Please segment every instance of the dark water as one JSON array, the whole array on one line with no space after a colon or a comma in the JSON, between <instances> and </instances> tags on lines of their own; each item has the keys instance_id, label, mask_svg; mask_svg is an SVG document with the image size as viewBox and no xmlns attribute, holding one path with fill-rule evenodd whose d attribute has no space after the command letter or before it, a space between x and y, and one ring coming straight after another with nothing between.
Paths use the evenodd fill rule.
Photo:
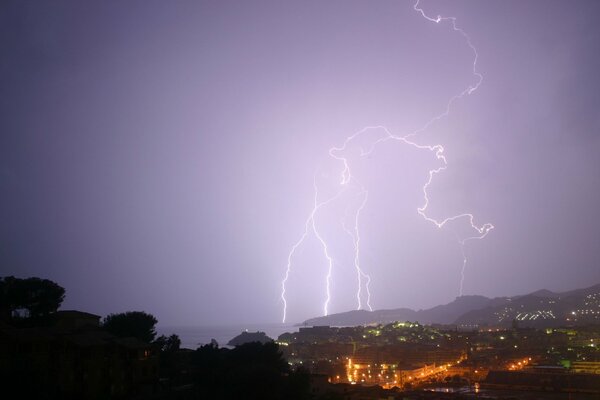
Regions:
<instances>
[{"instance_id":1,"label":"dark water","mask_svg":"<svg viewBox=\"0 0 600 400\"><path fill-rule=\"evenodd\" d=\"M204 327L198 326L158 326L157 331L158 335L169 335L174 333L178 335L182 342L182 347L185 348L195 349L201 345L210 343L211 339L215 339L220 346L225 346L227 342L245 330L252 332L260 331L264 332L271 338L276 339L281 334L285 332L295 332L299 329L293 325L281 324L248 324L244 325L218 326L208 326Z\"/></svg>"}]
</instances>

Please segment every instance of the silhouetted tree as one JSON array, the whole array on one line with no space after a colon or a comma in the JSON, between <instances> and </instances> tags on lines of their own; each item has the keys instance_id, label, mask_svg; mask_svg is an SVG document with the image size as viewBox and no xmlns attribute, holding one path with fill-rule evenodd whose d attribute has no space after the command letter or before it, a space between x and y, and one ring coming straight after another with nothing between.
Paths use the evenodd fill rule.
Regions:
<instances>
[{"instance_id":1,"label":"silhouetted tree","mask_svg":"<svg viewBox=\"0 0 600 400\"><path fill-rule=\"evenodd\" d=\"M263 344L256 342L239 345L231 350L217 347L213 345L206 345L197 349L192 356L192 364L195 369L195 377L200 398L236 398L270 400L283 399L305 399L309 397L309 386L308 375L303 371L292 371L274 341Z\"/></svg>"},{"instance_id":2,"label":"silhouetted tree","mask_svg":"<svg viewBox=\"0 0 600 400\"><path fill-rule=\"evenodd\" d=\"M64 288L52 281L35 277L23 279L8 276L0 279L0 314L3 319L9 319L15 315L18 310L26 310L28 317L35 318L45 316L53 312L56 312L64 300L65 292Z\"/></svg>"},{"instance_id":3,"label":"silhouetted tree","mask_svg":"<svg viewBox=\"0 0 600 400\"><path fill-rule=\"evenodd\" d=\"M155 327L157 320L153 315L139 311L128 312L115 314L111 314L104 318L102 324L103 328L115 335L121 337L134 337L148 343L152 342L156 336Z\"/></svg>"},{"instance_id":4,"label":"silhouetted tree","mask_svg":"<svg viewBox=\"0 0 600 400\"><path fill-rule=\"evenodd\" d=\"M175 352L180 349L181 341L178 335L174 334L167 337L163 335L160 336L152 343L157 347L159 351L167 353L171 352Z\"/></svg>"},{"instance_id":5,"label":"silhouetted tree","mask_svg":"<svg viewBox=\"0 0 600 400\"><path fill-rule=\"evenodd\" d=\"M175 334L168 336L160 335L153 343L154 346L158 353L159 363L159 369L161 377L169 378L172 382L176 382L181 375L182 366L179 352L181 343L180 338Z\"/></svg>"}]
</instances>

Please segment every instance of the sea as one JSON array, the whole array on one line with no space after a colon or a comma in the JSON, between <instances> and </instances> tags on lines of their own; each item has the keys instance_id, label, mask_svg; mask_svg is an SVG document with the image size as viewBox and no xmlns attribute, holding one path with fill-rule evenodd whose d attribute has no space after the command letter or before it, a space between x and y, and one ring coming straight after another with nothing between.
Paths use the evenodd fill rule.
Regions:
<instances>
[{"instance_id":1,"label":"sea","mask_svg":"<svg viewBox=\"0 0 600 400\"><path fill-rule=\"evenodd\" d=\"M204 326L164 326L158 325L156 329L158 336L163 335L168 336L172 334L177 334L181 341L181 348L195 349L205 344L211 343L212 339L216 340L220 347L227 347L227 343L233 338L245 331L252 332L263 331L266 335L275 340L283 333L288 332L297 332L299 327L289 324L247 324L245 325Z\"/></svg>"}]
</instances>

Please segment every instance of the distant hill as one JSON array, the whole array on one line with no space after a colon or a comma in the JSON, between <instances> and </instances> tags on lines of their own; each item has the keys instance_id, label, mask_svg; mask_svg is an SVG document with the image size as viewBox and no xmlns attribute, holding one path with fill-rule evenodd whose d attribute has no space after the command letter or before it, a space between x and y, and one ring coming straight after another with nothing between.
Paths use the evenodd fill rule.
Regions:
<instances>
[{"instance_id":1,"label":"distant hill","mask_svg":"<svg viewBox=\"0 0 600 400\"><path fill-rule=\"evenodd\" d=\"M454 324L464 326L509 326L515 321L522 326L547 327L565 325L600 323L600 284L588 288L578 289L561 293L557 293L544 289L525 295L509 297L499 297L491 299L483 296L465 296L457 297L453 302L428 309L416 311L406 308L373 311L359 310L345 312L306 320L300 325L310 325L351 326L378 323L387 323L395 321L417 321L423 324Z\"/></svg>"},{"instance_id":2,"label":"distant hill","mask_svg":"<svg viewBox=\"0 0 600 400\"><path fill-rule=\"evenodd\" d=\"M303 325L318 326L316 325L346 326L363 325L373 323L385 323L395 321L410 321L414 320L417 313L416 311L406 308L398 308L400 309L370 311L364 310L355 310L336 314L332 314L328 316L314 318L304 321Z\"/></svg>"},{"instance_id":3,"label":"distant hill","mask_svg":"<svg viewBox=\"0 0 600 400\"><path fill-rule=\"evenodd\" d=\"M534 292L529 294L528 296L542 297L542 298L546 297L547 298L556 298L560 296L560 295L551 291L544 289Z\"/></svg>"},{"instance_id":4,"label":"distant hill","mask_svg":"<svg viewBox=\"0 0 600 400\"><path fill-rule=\"evenodd\" d=\"M506 326L515 321L521 326L540 327L550 327L564 325L600 324L600 284L588 288L559 293L543 290L526 295L507 298L504 302L500 302L478 310L472 310L460 316L455 322L460 325L475 325L480 326L491 325Z\"/></svg>"},{"instance_id":5,"label":"distant hill","mask_svg":"<svg viewBox=\"0 0 600 400\"><path fill-rule=\"evenodd\" d=\"M443 324L451 324L453 322L467 311L480 309L490 305L491 299L483 296L474 295L458 297L452 302L445 305L441 305L425 310L421 310L417 312L417 320L424 324L430 324L434 323Z\"/></svg>"},{"instance_id":6,"label":"distant hill","mask_svg":"<svg viewBox=\"0 0 600 400\"><path fill-rule=\"evenodd\" d=\"M435 323L444 324L448 324L452 323L463 314L471 310L483 308L490 305L491 299L483 296L462 296L457 298L452 302L445 305L440 305L429 309L416 311L406 308L402 308L387 310L377 310L373 311L357 310L321 317L313 318L305 321L302 325L321 325L342 326L361 325L375 323L387 323L395 321L418 321L423 324L430 324Z\"/></svg>"},{"instance_id":7,"label":"distant hill","mask_svg":"<svg viewBox=\"0 0 600 400\"><path fill-rule=\"evenodd\" d=\"M257 342L261 343L265 343L273 341L273 339L269 337L263 332L258 331L256 332L251 332L243 331L241 334L231 339L227 344L229 346L238 346L246 343Z\"/></svg>"}]
</instances>

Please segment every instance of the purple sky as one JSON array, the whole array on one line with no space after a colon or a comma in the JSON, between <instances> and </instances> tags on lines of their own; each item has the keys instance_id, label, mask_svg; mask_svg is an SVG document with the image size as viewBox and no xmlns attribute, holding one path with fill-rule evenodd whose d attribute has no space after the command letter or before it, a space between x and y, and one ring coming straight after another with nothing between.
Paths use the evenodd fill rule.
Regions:
<instances>
[{"instance_id":1,"label":"purple sky","mask_svg":"<svg viewBox=\"0 0 600 400\"><path fill-rule=\"evenodd\" d=\"M446 24L431 23L414 11L410 1L270 1L1 2L0 12L0 275L39 276L55 280L68 290L64 306L100 314L139 309L154 313L162 325L199 325L279 321L281 317L280 285L290 248L299 238L313 202L313 175L320 182L335 182L342 168L328 156L328 149L368 125L383 125L396 134L410 133L443 110L449 98L476 81L471 72L472 54L463 37ZM438 218L471 211L477 224L492 222L496 227L484 240L467 242L464 293L492 296L520 294L543 288L559 291L600 283L600 78L600 1L429 1L420 4L429 15L455 16L479 52L478 68L485 78L477 91L455 103L450 114L418 137L419 144L443 144L449 169L435 177L429 191L429 214ZM411 307L422 308L452 301L458 294L462 257L454 228L438 229L417 214L428 170L439 166L432 154L390 142L352 165L369 191L369 200L361 216L361 264L370 275L373 308ZM288 287L288 321L293 322L322 314L327 266L313 237L296 256ZM330 312L354 309L356 284L349 237L335 228L342 204L319 215L319 225L332 247L334 263Z\"/></svg>"}]
</instances>

